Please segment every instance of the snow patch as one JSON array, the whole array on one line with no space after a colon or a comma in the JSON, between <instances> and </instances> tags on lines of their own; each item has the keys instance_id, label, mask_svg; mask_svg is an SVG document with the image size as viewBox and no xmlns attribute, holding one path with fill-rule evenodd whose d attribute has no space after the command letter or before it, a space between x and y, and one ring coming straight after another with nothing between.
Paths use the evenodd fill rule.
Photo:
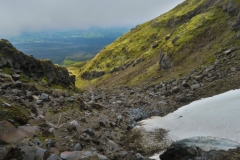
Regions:
<instances>
[{"instance_id":1,"label":"snow patch","mask_svg":"<svg viewBox=\"0 0 240 160\"><path fill-rule=\"evenodd\" d=\"M142 121L135 128L143 129L148 132L152 132L158 129L163 129L168 132L164 140L165 141L175 142L178 141L186 143L186 145L191 146L196 146L206 151L213 150L227 150L233 148L239 147L240 141L240 123L239 119L240 107L240 89L236 90L233 90L211 97L192 102L188 105L184 106L180 108L174 112L167 115L163 117L158 117L156 116ZM158 154L150 158L158 158Z\"/></svg>"},{"instance_id":2,"label":"snow patch","mask_svg":"<svg viewBox=\"0 0 240 160\"><path fill-rule=\"evenodd\" d=\"M144 128L147 131L153 131L157 129L164 129L168 131L167 139L175 141L192 137L197 137L201 136L206 137L216 137L231 140L240 143L240 135L239 137L240 129L240 123L239 119L240 107L240 90L233 90L219 95L193 102L188 105L184 106L180 108L174 112L169 114L164 117L152 117L149 119L144 120L140 122L140 126L136 126Z\"/></svg>"}]
</instances>

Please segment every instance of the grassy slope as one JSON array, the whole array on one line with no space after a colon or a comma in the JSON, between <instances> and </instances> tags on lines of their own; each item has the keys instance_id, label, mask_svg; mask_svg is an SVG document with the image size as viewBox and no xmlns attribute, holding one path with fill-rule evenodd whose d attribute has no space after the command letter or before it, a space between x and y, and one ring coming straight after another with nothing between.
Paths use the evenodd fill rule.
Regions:
<instances>
[{"instance_id":1,"label":"grassy slope","mask_svg":"<svg viewBox=\"0 0 240 160\"><path fill-rule=\"evenodd\" d=\"M81 70L81 68L83 68L86 64L89 61L83 62L79 62L68 60L66 62L65 60L64 67L66 67L69 72L74 75L79 75L79 74ZM75 86L78 88L83 89L86 85L87 87L89 82L85 80L79 78L79 77L77 78L76 79Z\"/></svg>"},{"instance_id":2,"label":"grassy slope","mask_svg":"<svg viewBox=\"0 0 240 160\"><path fill-rule=\"evenodd\" d=\"M94 71L92 70L103 71L109 73L113 68L117 68L141 58L145 58L145 61L133 67L132 65L126 69L110 74L106 74L102 77L92 80L91 83L97 85L103 84L108 86L117 85L139 85L144 82L151 83L156 83L183 74L187 73L192 69L198 68L202 65L207 65L215 61L214 54L222 49L235 43L238 44L239 42L232 38L236 33L231 28L229 22L233 21L235 17L231 17L220 7L216 7L228 2L223 0L207 9L205 5L209 0L187 0L172 10L150 21L136 27L107 46L101 51L89 62L85 66L80 73L77 74L78 76L87 71ZM172 55L172 63L173 67L169 70L159 70L158 62L161 49ZM85 87L88 83L84 82L84 80L79 80L76 85L81 88ZM180 37L174 46L172 41L175 37ZM157 48L152 48L153 43L158 43ZM239 4L237 0L233 2Z\"/></svg>"}]
</instances>

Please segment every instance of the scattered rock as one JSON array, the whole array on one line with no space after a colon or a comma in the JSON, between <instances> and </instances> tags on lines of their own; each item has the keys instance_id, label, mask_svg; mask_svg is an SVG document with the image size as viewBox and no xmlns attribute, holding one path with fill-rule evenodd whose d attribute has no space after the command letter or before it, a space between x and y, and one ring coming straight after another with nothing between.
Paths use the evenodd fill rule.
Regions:
<instances>
[{"instance_id":1,"label":"scattered rock","mask_svg":"<svg viewBox=\"0 0 240 160\"><path fill-rule=\"evenodd\" d=\"M122 115L118 115L117 117L117 121L121 121L123 119Z\"/></svg>"},{"instance_id":2,"label":"scattered rock","mask_svg":"<svg viewBox=\"0 0 240 160\"><path fill-rule=\"evenodd\" d=\"M173 88L172 91L174 93L178 93L180 89L179 90L179 86L178 88L177 86Z\"/></svg>"},{"instance_id":3,"label":"scattered rock","mask_svg":"<svg viewBox=\"0 0 240 160\"><path fill-rule=\"evenodd\" d=\"M201 85L199 84L193 84L195 85L191 85L191 89L194 90L195 90L201 87Z\"/></svg>"},{"instance_id":4,"label":"scattered rock","mask_svg":"<svg viewBox=\"0 0 240 160\"><path fill-rule=\"evenodd\" d=\"M157 47L158 46L158 42L156 40L152 45L152 47L153 49Z\"/></svg>"},{"instance_id":5,"label":"scattered rock","mask_svg":"<svg viewBox=\"0 0 240 160\"><path fill-rule=\"evenodd\" d=\"M182 83L182 86L185 87L190 87L190 86L185 79Z\"/></svg>"},{"instance_id":6,"label":"scattered rock","mask_svg":"<svg viewBox=\"0 0 240 160\"><path fill-rule=\"evenodd\" d=\"M135 156L135 160L145 160L145 156L144 158L140 153L136 153Z\"/></svg>"},{"instance_id":7,"label":"scattered rock","mask_svg":"<svg viewBox=\"0 0 240 160\"><path fill-rule=\"evenodd\" d=\"M81 147L80 143L79 143L75 144L75 146L73 147L73 151L81 151L82 149L82 145Z\"/></svg>"},{"instance_id":8,"label":"scattered rock","mask_svg":"<svg viewBox=\"0 0 240 160\"><path fill-rule=\"evenodd\" d=\"M61 159L58 155L54 154L52 154L45 160L61 160ZM43 158L43 160L44 160L44 159Z\"/></svg>"},{"instance_id":9,"label":"scattered rock","mask_svg":"<svg viewBox=\"0 0 240 160\"><path fill-rule=\"evenodd\" d=\"M43 102L47 102L51 99L49 99L49 95L45 93L42 93L39 98L41 98L39 99L45 101Z\"/></svg>"},{"instance_id":10,"label":"scattered rock","mask_svg":"<svg viewBox=\"0 0 240 160\"><path fill-rule=\"evenodd\" d=\"M169 34L165 36L165 39L166 41L170 39L171 37L171 35Z\"/></svg>"},{"instance_id":11,"label":"scattered rock","mask_svg":"<svg viewBox=\"0 0 240 160\"><path fill-rule=\"evenodd\" d=\"M36 101L37 106L38 105L42 105L43 104L43 100L39 100L41 99L37 100Z\"/></svg>"},{"instance_id":12,"label":"scattered rock","mask_svg":"<svg viewBox=\"0 0 240 160\"><path fill-rule=\"evenodd\" d=\"M47 141L46 147L49 148L54 147L56 143L56 141L52 139L51 139Z\"/></svg>"},{"instance_id":13,"label":"scattered rock","mask_svg":"<svg viewBox=\"0 0 240 160\"><path fill-rule=\"evenodd\" d=\"M71 96L72 97L68 97L66 98L67 102L74 102L75 101L75 97Z\"/></svg>"},{"instance_id":14,"label":"scattered rock","mask_svg":"<svg viewBox=\"0 0 240 160\"><path fill-rule=\"evenodd\" d=\"M238 49L234 46L229 49L225 51L224 52L225 55L229 55L230 54L234 51Z\"/></svg>"},{"instance_id":15,"label":"scattered rock","mask_svg":"<svg viewBox=\"0 0 240 160\"><path fill-rule=\"evenodd\" d=\"M13 80L16 81L20 79L20 75L18 74L13 74L12 77Z\"/></svg>"},{"instance_id":16,"label":"scattered rock","mask_svg":"<svg viewBox=\"0 0 240 160\"><path fill-rule=\"evenodd\" d=\"M91 101L88 103L90 107L94 109L101 110L105 107L100 104L96 103L92 101Z\"/></svg>"},{"instance_id":17,"label":"scattered rock","mask_svg":"<svg viewBox=\"0 0 240 160\"><path fill-rule=\"evenodd\" d=\"M110 122L110 126L112 127L115 127L116 125L116 123L114 122Z\"/></svg>"},{"instance_id":18,"label":"scattered rock","mask_svg":"<svg viewBox=\"0 0 240 160\"><path fill-rule=\"evenodd\" d=\"M35 140L34 138L32 142L36 145L41 147L42 145L43 147L43 144L39 139L35 138Z\"/></svg>"},{"instance_id":19,"label":"scattered rock","mask_svg":"<svg viewBox=\"0 0 240 160\"><path fill-rule=\"evenodd\" d=\"M231 67L230 70L231 72L235 72L237 70L236 67Z\"/></svg>"},{"instance_id":20,"label":"scattered rock","mask_svg":"<svg viewBox=\"0 0 240 160\"><path fill-rule=\"evenodd\" d=\"M127 151L121 151L121 157L125 157L129 154L128 153Z\"/></svg>"},{"instance_id":21,"label":"scattered rock","mask_svg":"<svg viewBox=\"0 0 240 160\"><path fill-rule=\"evenodd\" d=\"M108 147L114 150L119 150L120 148L118 145L118 144L111 140L107 139L106 143L107 147Z\"/></svg>"},{"instance_id":22,"label":"scattered rock","mask_svg":"<svg viewBox=\"0 0 240 160\"><path fill-rule=\"evenodd\" d=\"M86 129L82 132L89 134L90 136L94 136L95 134L93 130L94 129L88 128Z\"/></svg>"}]
</instances>

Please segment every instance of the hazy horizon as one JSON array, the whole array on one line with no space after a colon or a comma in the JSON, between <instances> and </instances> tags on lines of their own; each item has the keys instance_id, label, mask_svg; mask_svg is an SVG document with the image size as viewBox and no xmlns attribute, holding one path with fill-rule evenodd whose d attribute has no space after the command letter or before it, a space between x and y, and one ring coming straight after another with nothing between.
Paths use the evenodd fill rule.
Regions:
<instances>
[{"instance_id":1,"label":"hazy horizon","mask_svg":"<svg viewBox=\"0 0 240 160\"><path fill-rule=\"evenodd\" d=\"M0 1L0 16L1 20L0 29L0 34L1 38L16 36L24 32L34 32L50 30L86 29L93 27L105 28L114 27L129 27L138 25L154 18L168 11L183 1L184 0L174 0L170 2L166 0L152 0L148 1L144 0L120 0L122 1L106 0L99 1L93 0L53 0L49 1L45 0L38 1L24 0L19 1L15 0L11 1L7 0Z\"/></svg>"}]
</instances>

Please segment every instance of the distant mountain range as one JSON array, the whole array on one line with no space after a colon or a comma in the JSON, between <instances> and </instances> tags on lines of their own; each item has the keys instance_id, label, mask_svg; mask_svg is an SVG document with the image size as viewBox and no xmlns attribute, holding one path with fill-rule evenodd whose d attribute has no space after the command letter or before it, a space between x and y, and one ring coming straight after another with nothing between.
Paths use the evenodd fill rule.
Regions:
<instances>
[{"instance_id":1,"label":"distant mountain range","mask_svg":"<svg viewBox=\"0 0 240 160\"><path fill-rule=\"evenodd\" d=\"M95 56L103 47L113 42L117 38L123 34L130 30L130 28L93 28L82 30L78 30L52 31L30 32L26 32L20 35L20 36L8 38L11 43L17 48L27 54L32 55L37 58L44 59L51 59L55 63L62 64L66 57L70 60L83 61L88 60Z\"/></svg>"}]
</instances>

